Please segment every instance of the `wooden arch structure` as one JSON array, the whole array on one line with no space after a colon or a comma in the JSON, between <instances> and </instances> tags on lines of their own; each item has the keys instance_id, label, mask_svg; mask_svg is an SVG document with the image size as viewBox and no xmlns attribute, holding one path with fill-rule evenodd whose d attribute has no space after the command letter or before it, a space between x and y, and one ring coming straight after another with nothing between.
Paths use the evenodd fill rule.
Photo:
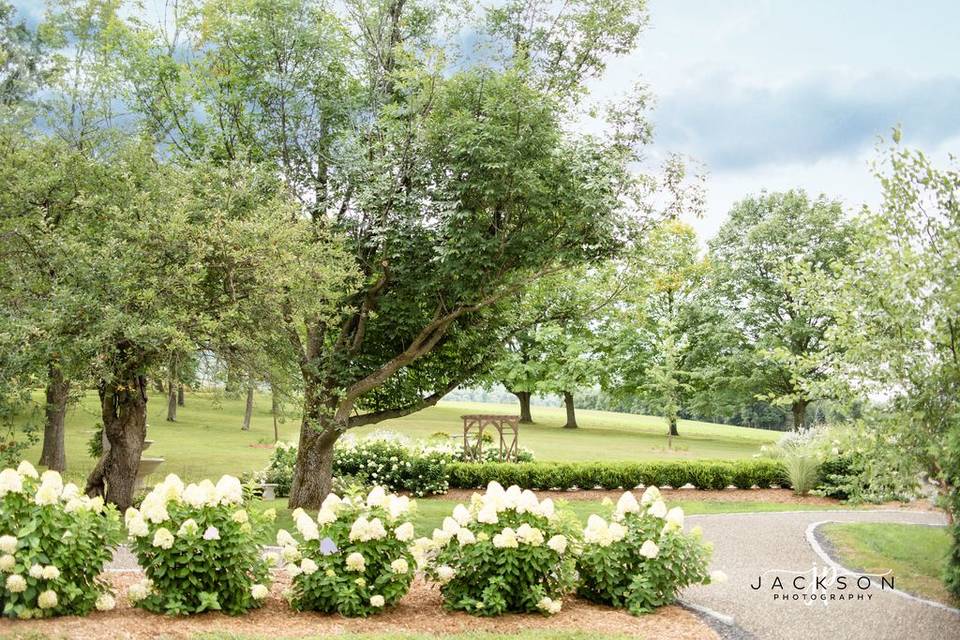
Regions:
<instances>
[{"instance_id":1,"label":"wooden arch structure","mask_svg":"<svg viewBox=\"0 0 960 640\"><path fill-rule=\"evenodd\" d=\"M485 429L490 428L497 432L498 459L502 462L516 461L518 449L519 416L509 415L498 415L479 414L475 415L463 415L463 448L465 460L483 462L483 437Z\"/></svg>"}]
</instances>

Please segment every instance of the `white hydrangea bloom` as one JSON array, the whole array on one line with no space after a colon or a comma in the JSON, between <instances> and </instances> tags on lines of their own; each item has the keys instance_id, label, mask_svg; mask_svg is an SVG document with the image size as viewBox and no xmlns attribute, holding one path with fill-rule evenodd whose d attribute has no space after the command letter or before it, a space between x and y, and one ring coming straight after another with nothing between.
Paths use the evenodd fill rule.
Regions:
<instances>
[{"instance_id":1,"label":"white hydrangea bloom","mask_svg":"<svg viewBox=\"0 0 960 640\"><path fill-rule=\"evenodd\" d=\"M0 498L9 493L21 493L23 489L23 485L21 476L16 470L8 468L0 471Z\"/></svg>"},{"instance_id":2,"label":"white hydrangea bloom","mask_svg":"<svg viewBox=\"0 0 960 640\"><path fill-rule=\"evenodd\" d=\"M404 542L412 540L415 534L413 525L409 522L405 522L399 526L394 530L394 534L397 540Z\"/></svg>"},{"instance_id":3,"label":"white hydrangea bloom","mask_svg":"<svg viewBox=\"0 0 960 640\"><path fill-rule=\"evenodd\" d=\"M22 575L18 574L12 574L7 577L5 583L6 589L12 593L20 593L26 590L27 584Z\"/></svg>"},{"instance_id":4,"label":"white hydrangea bloom","mask_svg":"<svg viewBox=\"0 0 960 640\"><path fill-rule=\"evenodd\" d=\"M43 566L39 564L33 564L29 569L28 573L32 578L37 579L41 579L43 572Z\"/></svg>"},{"instance_id":5,"label":"white hydrangea bloom","mask_svg":"<svg viewBox=\"0 0 960 640\"><path fill-rule=\"evenodd\" d=\"M477 514L477 521L486 524L497 524L499 521L497 510L494 505L486 505L485 503L484 507L479 510Z\"/></svg>"},{"instance_id":6,"label":"white hydrangea bloom","mask_svg":"<svg viewBox=\"0 0 960 640\"><path fill-rule=\"evenodd\" d=\"M61 499L66 501L75 499L80 497L81 495L79 488L77 485L71 482L64 485L63 489L61 493Z\"/></svg>"},{"instance_id":7,"label":"white hydrangea bloom","mask_svg":"<svg viewBox=\"0 0 960 640\"><path fill-rule=\"evenodd\" d=\"M264 555L264 559L267 563L271 567L275 566L279 564L280 558L279 554L275 552L269 552Z\"/></svg>"},{"instance_id":8,"label":"white hydrangea bloom","mask_svg":"<svg viewBox=\"0 0 960 640\"><path fill-rule=\"evenodd\" d=\"M457 534L457 539L460 546L465 546L476 542L475 536L471 530L465 527L459 530Z\"/></svg>"},{"instance_id":9,"label":"white hydrangea bloom","mask_svg":"<svg viewBox=\"0 0 960 640\"><path fill-rule=\"evenodd\" d=\"M98 611L109 611L114 609L116 604L115 599L110 593L104 593L99 596L96 601L95 606Z\"/></svg>"},{"instance_id":10,"label":"white hydrangea bloom","mask_svg":"<svg viewBox=\"0 0 960 640\"><path fill-rule=\"evenodd\" d=\"M291 546L286 546L282 548L281 554L284 560L291 563L300 561L301 554L297 547Z\"/></svg>"},{"instance_id":11,"label":"white hydrangea bloom","mask_svg":"<svg viewBox=\"0 0 960 640\"><path fill-rule=\"evenodd\" d=\"M254 600L262 600L266 598L269 592L268 588L262 584L254 584L251 588L251 595Z\"/></svg>"},{"instance_id":12,"label":"white hydrangea bloom","mask_svg":"<svg viewBox=\"0 0 960 640\"><path fill-rule=\"evenodd\" d=\"M648 513L658 518L664 518L667 513L667 508L665 503L662 500L658 499L652 503L648 509Z\"/></svg>"},{"instance_id":13,"label":"white hydrangea bloom","mask_svg":"<svg viewBox=\"0 0 960 640\"><path fill-rule=\"evenodd\" d=\"M647 540L641 545L640 554L648 559L652 559L657 557L659 553L659 548L657 544L651 540Z\"/></svg>"},{"instance_id":14,"label":"white hydrangea bloom","mask_svg":"<svg viewBox=\"0 0 960 640\"><path fill-rule=\"evenodd\" d=\"M331 510L335 512L341 505L342 501L340 497L333 493L329 493L321 504L321 509L327 509Z\"/></svg>"},{"instance_id":15,"label":"white hydrangea bloom","mask_svg":"<svg viewBox=\"0 0 960 640\"><path fill-rule=\"evenodd\" d=\"M152 543L153 546L165 549L170 549L173 545L175 540L173 535L169 530L164 527L160 527L155 533Z\"/></svg>"},{"instance_id":16,"label":"white hydrangea bloom","mask_svg":"<svg viewBox=\"0 0 960 640\"><path fill-rule=\"evenodd\" d=\"M54 487L58 494L62 493L64 486L62 478L59 472L55 470L45 470L40 478L41 485L48 485Z\"/></svg>"},{"instance_id":17,"label":"white hydrangea bloom","mask_svg":"<svg viewBox=\"0 0 960 640\"><path fill-rule=\"evenodd\" d=\"M401 574L406 574L409 569L408 562L403 558L399 558L390 563L391 569L394 573Z\"/></svg>"},{"instance_id":18,"label":"white hydrangea bloom","mask_svg":"<svg viewBox=\"0 0 960 640\"><path fill-rule=\"evenodd\" d=\"M550 520L554 519L556 515L555 506L551 498L547 498L540 502L538 510L534 512Z\"/></svg>"},{"instance_id":19,"label":"white hydrangea bloom","mask_svg":"<svg viewBox=\"0 0 960 640\"><path fill-rule=\"evenodd\" d=\"M468 525L472 519L469 510L462 504L457 504L453 511L452 517L459 525L464 526Z\"/></svg>"},{"instance_id":20,"label":"white hydrangea bloom","mask_svg":"<svg viewBox=\"0 0 960 640\"><path fill-rule=\"evenodd\" d=\"M189 518L181 524L176 535L181 536L193 535L197 534L199 530L199 525L193 518Z\"/></svg>"},{"instance_id":21,"label":"white hydrangea bloom","mask_svg":"<svg viewBox=\"0 0 960 640\"><path fill-rule=\"evenodd\" d=\"M58 597L55 591L51 590L46 590L39 594L37 601L39 608L44 609L51 609L56 607L58 603Z\"/></svg>"},{"instance_id":22,"label":"white hydrangea bloom","mask_svg":"<svg viewBox=\"0 0 960 640\"><path fill-rule=\"evenodd\" d=\"M669 527L675 529L682 529L684 521L684 513L682 507L674 507L668 511L665 517L666 522Z\"/></svg>"},{"instance_id":23,"label":"white hydrangea bloom","mask_svg":"<svg viewBox=\"0 0 960 640\"><path fill-rule=\"evenodd\" d=\"M640 501L641 505L645 506L650 504L660 499L661 498L661 494L658 487L654 486L651 486L646 488L642 496Z\"/></svg>"},{"instance_id":24,"label":"white hydrangea bloom","mask_svg":"<svg viewBox=\"0 0 960 640\"><path fill-rule=\"evenodd\" d=\"M239 479L230 475L223 475L217 483L215 487L215 495L218 503L224 505L231 505L243 503L243 492L242 485Z\"/></svg>"},{"instance_id":25,"label":"white hydrangea bloom","mask_svg":"<svg viewBox=\"0 0 960 640\"><path fill-rule=\"evenodd\" d=\"M221 540L220 536L219 531L217 527L211 525L207 527L203 534L203 539L208 541Z\"/></svg>"},{"instance_id":26,"label":"white hydrangea bloom","mask_svg":"<svg viewBox=\"0 0 960 640\"><path fill-rule=\"evenodd\" d=\"M552 615L560 612L562 607L562 600L558 599L552 599L548 597L543 597L537 604L538 608L545 613Z\"/></svg>"},{"instance_id":27,"label":"white hydrangea bloom","mask_svg":"<svg viewBox=\"0 0 960 640\"><path fill-rule=\"evenodd\" d=\"M333 508L324 507L318 512L317 519L317 523L322 526L333 523L338 519L336 513Z\"/></svg>"},{"instance_id":28,"label":"white hydrangea bloom","mask_svg":"<svg viewBox=\"0 0 960 640\"><path fill-rule=\"evenodd\" d=\"M306 541L316 540L320 537L318 525L309 516L304 513L295 522L298 531Z\"/></svg>"},{"instance_id":29,"label":"white hydrangea bloom","mask_svg":"<svg viewBox=\"0 0 960 640\"><path fill-rule=\"evenodd\" d=\"M127 524L127 529L130 536L137 538L148 535L149 529L145 520L138 516L136 519L130 520Z\"/></svg>"},{"instance_id":30,"label":"white hydrangea bloom","mask_svg":"<svg viewBox=\"0 0 960 640\"><path fill-rule=\"evenodd\" d=\"M520 542L534 546L538 546L544 543L544 536L541 530L531 526L527 523L523 523L516 529L516 536Z\"/></svg>"},{"instance_id":31,"label":"white hydrangea bloom","mask_svg":"<svg viewBox=\"0 0 960 640\"><path fill-rule=\"evenodd\" d=\"M375 595L370 598L370 605L377 608L383 607L385 604L385 598L381 595Z\"/></svg>"},{"instance_id":32,"label":"white hydrangea bloom","mask_svg":"<svg viewBox=\"0 0 960 640\"><path fill-rule=\"evenodd\" d=\"M451 534L438 528L435 528L432 533L431 540L432 538L433 542L439 546L443 546L452 538Z\"/></svg>"},{"instance_id":33,"label":"white hydrangea bloom","mask_svg":"<svg viewBox=\"0 0 960 640\"><path fill-rule=\"evenodd\" d=\"M628 491L623 494L618 501L616 507L616 512L620 514L632 513L636 513L640 511L640 505L633 494Z\"/></svg>"},{"instance_id":34,"label":"white hydrangea bloom","mask_svg":"<svg viewBox=\"0 0 960 640\"><path fill-rule=\"evenodd\" d=\"M4 535L0 537L0 552L11 554L15 553L18 545L18 538L12 535Z\"/></svg>"},{"instance_id":35,"label":"white hydrangea bloom","mask_svg":"<svg viewBox=\"0 0 960 640\"><path fill-rule=\"evenodd\" d=\"M628 530L621 523L613 522L608 526L608 530L610 538L612 542L616 542L622 540L625 536Z\"/></svg>"},{"instance_id":36,"label":"white hydrangea bloom","mask_svg":"<svg viewBox=\"0 0 960 640\"><path fill-rule=\"evenodd\" d=\"M451 537L457 534L461 527L459 523L453 518L447 515L442 522L442 530Z\"/></svg>"},{"instance_id":37,"label":"white hydrangea bloom","mask_svg":"<svg viewBox=\"0 0 960 640\"><path fill-rule=\"evenodd\" d=\"M558 554L564 554L568 545L568 539L563 534L557 534L550 538L551 539L547 542L547 546Z\"/></svg>"},{"instance_id":38,"label":"white hydrangea bloom","mask_svg":"<svg viewBox=\"0 0 960 640\"><path fill-rule=\"evenodd\" d=\"M301 574L302 570L298 564L288 564L285 568L286 572L291 579L295 578Z\"/></svg>"},{"instance_id":39,"label":"white hydrangea bloom","mask_svg":"<svg viewBox=\"0 0 960 640\"><path fill-rule=\"evenodd\" d=\"M10 554L6 554L0 557L0 572L8 573L8 572L12 571L16 563L16 560L14 556Z\"/></svg>"},{"instance_id":40,"label":"white hydrangea bloom","mask_svg":"<svg viewBox=\"0 0 960 640\"><path fill-rule=\"evenodd\" d=\"M277 533L276 538L277 545L283 547L297 547L297 542L288 531L284 529L280 529Z\"/></svg>"},{"instance_id":41,"label":"white hydrangea bloom","mask_svg":"<svg viewBox=\"0 0 960 640\"><path fill-rule=\"evenodd\" d=\"M366 500L366 505L369 507L383 506L386 499L386 492L382 486L376 486L369 493Z\"/></svg>"},{"instance_id":42,"label":"white hydrangea bloom","mask_svg":"<svg viewBox=\"0 0 960 640\"><path fill-rule=\"evenodd\" d=\"M408 496L398 496L391 494L388 499L387 505L387 509L391 517L395 519L401 517L409 511L411 507L411 502Z\"/></svg>"},{"instance_id":43,"label":"white hydrangea bloom","mask_svg":"<svg viewBox=\"0 0 960 640\"><path fill-rule=\"evenodd\" d=\"M128 590L128 598L133 602L137 602L147 597L152 590L153 585L151 580L145 579L130 586Z\"/></svg>"},{"instance_id":44,"label":"white hydrangea bloom","mask_svg":"<svg viewBox=\"0 0 960 640\"><path fill-rule=\"evenodd\" d=\"M42 484L37 490L34 501L38 506L46 506L56 504L59 502L59 492L56 486L47 484Z\"/></svg>"},{"instance_id":45,"label":"white hydrangea bloom","mask_svg":"<svg viewBox=\"0 0 960 640\"><path fill-rule=\"evenodd\" d=\"M365 558L358 552L353 552L348 555L346 559L346 565L348 570L358 572L363 572L365 569Z\"/></svg>"},{"instance_id":46,"label":"white hydrangea bloom","mask_svg":"<svg viewBox=\"0 0 960 640\"><path fill-rule=\"evenodd\" d=\"M246 510L241 509L233 513L232 518L233 521L239 524L243 524L249 522L249 516Z\"/></svg>"},{"instance_id":47,"label":"white hydrangea bloom","mask_svg":"<svg viewBox=\"0 0 960 640\"><path fill-rule=\"evenodd\" d=\"M48 565L43 567L42 578L49 581L55 580L59 578L61 574L60 570L56 566Z\"/></svg>"},{"instance_id":48,"label":"white hydrangea bloom","mask_svg":"<svg viewBox=\"0 0 960 640\"><path fill-rule=\"evenodd\" d=\"M448 565L442 565L437 568L437 575L439 580L442 584L446 584L455 577L456 573L454 569Z\"/></svg>"},{"instance_id":49,"label":"white hydrangea bloom","mask_svg":"<svg viewBox=\"0 0 960 640\"><path fill-rule=\"evenodd\" d=\"M303 574L307 575L311 575L317 571L319 567L316 562L309 558L304 558L300 564L300 568Z\"/></svg>"},{"instance_id":50,"label":"white hydrangea bloom","mask_svg":"<svg viewBox=\"0 0 960 640\"><path fill-rule=\"evenodd\" d=\"M512 528L506 527L499 533L494 536L492 542L495 548L516 548L520 545L516 537L516 533Z\"/></svg>"},{"instance_id":51,"label":"white hydrangea bloom","mask_svg":"<svg viewBox=\"0 0 960 640\"><path fill-rule=\"evenodd\" d=\"M524 513L528 512L536 514L539 510L540 504L535 494L529 490L523 490L516 503L516 509L518 513Z\"/></svg>"},{"instance_id":52,"label":"white hydrangea bloom","mask_svg":"<svg viewBox=\"0 0 960 640\"><path fill-rule=\"evenodd\" d=\"M34 479L38 479L39 475L37 471L33 465L24 459L19 465L16 471L22 476L30 477Z\"/></svg>"}]
</instances>

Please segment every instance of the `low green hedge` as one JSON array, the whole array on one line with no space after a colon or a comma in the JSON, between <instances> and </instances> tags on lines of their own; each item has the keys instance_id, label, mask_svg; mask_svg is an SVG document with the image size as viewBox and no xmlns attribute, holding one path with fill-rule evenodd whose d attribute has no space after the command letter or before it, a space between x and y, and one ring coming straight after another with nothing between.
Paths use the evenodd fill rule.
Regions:
<instances>
[{"instance_id":1,"label":"low green hedge","mask_svg":"<svg viewBox=\"0 0 960 640\"><path fill-rule=\"evenodd\" d=\"M773 484L786 485L784 469L780 462L766 459L752 459L739 461L719 461L576 463L531 462L527 463L454 463L448 466L449 486L459 488L480 488L495 480L505 486L516 484L523 488L536 489L567 489L575 487L588 490L597 487L605 489L631 488L640 485L670 486L677 488L690 484L700 489L723 489L729 486L745 489L754 487L768 488Z\"/></svg>"}]
</instances>

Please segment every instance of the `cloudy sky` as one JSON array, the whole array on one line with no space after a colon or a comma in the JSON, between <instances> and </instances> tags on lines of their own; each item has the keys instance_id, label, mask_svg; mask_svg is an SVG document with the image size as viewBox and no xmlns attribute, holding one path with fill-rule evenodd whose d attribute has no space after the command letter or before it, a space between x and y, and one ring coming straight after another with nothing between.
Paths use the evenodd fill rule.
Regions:
<instances>
[{"instance_id":1,"label":"cloudy sky","mask_svg":"<svg viewBox=\"0 0 960 640\"><path fill-rule=\"evenodd\" d=\"M803 0L651 0L651 22L638 51L623 63L615 65L595 90L615 94L643 77L658 99L653 116L657 150L683 152L705 163L708 171L708 211L702 220L691 221L706 238L715 232L732 204L748 193L797 187L841 198L852 208L878 201L878 188L869 167L879 136L889 137L892 126L902 124L905 143L946 159L948 152L960 152L960 3L953 0Z\"/></svg>"},{"instance_id":2,"label":"cloudy sky","mask_svg":"<svg viewBox=\"0 0 960 640\"><path fill-rule=\"evenodd\" d=\"M750 193L796 187L842 199L852 209L878 202L878 188L869 166L879 139L900 123L906 142L944 160L950 151L960 152L960 0L650 0L651 21L638 50L626 59L617 61L603 78L594 83L594 96L616 98L640 80L647 82L657 100L654 113L656 153L681 152L703 162L708 172L708 210L702 219L691 221L705 239L714 234L734 202ZM20 10L35 19L42 13L42 0L13 0ZM162 6L162 0L148 0L147 6Z\"/></svg>"}]
</instances>

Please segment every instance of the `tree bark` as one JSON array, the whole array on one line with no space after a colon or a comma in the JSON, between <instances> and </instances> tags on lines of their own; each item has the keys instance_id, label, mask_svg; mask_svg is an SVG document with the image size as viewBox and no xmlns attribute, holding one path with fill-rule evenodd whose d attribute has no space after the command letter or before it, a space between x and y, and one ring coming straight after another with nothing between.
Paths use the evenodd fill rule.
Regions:
<instances>
[{"instance_id":1,"label":"tree bark","mask_svg":"<svg viewBox=\"0 0 960 640\"><path fill-rule=\"evenodd\" d=\"M155 391L159 393L165 393L166 391L163 381L158 378L153 378L153 383Z\"/></svg>"},{"instance_id":2,"label":"tree bark","mask_svg":"<svg viewBox=\"0 0 960 640\"><path fill-rule=\"evenodd\" d=\"M531 393L526 391L514 391L513 394L518 398L520 405L520 418L519 422L525 424L529 424L533 423L531 409Z\"/></svg>"},{"instance_id":3,"label":"tree bark","mask_svg":"<svg viewBox=\"0 0 960 640\"><path fill-rule=\"evenodd\" d=\"M102 384L100 392L102 421L109 448L105 448L103 455L87 480L86 493L91 496L102 495L108 503L114 503L121 512L131 506L146 432L147 382L142 375L132 375Z\"/></svg>"},{"instance_id":4,"label":"tree bark","mask_svg":"<svg viewBox=\"0 0 960 640\"><path fill-rule=\"evenodd\" d=\"M575 412L574 399L573 393L565 390L563 393L564 402L566 410L566 423L563 428L578 428Z\"/></svg>"},{"instance_id":5,"label":"tree bark","mask_svg":"<svg viewBox=\"0 0 960 640\"><path fill-rule=\"evenodd\" d=\"M806 428L806 412L808 404L808 400L803 399L795 401L792 405L793 429L796 431Z\"/></svg>"},{"instance_id":6,"label":"tree bark","mask_svg":"<svg viewBox=\"0 0 960 640\"><path fill-rule=\"evenodd\" d=\"M179 384L177 390L177 405L183 407L181 406L185 406L185 392L183 384Z\"/></svg>"},{"instance_id":7,"label":"tree bark","mask_svg":"<svg viewBox=\"0 0 960 640\"><path fill-rule=\"evenodd\" d=\"M39 460L39 464L60 472L65 471L66 467L64 437L65 433L65 417L67 410L69 395L70 382L64 378L62 370L52 361L48 366L49 374L46 390L45 422L42 452Z\"/></svg>"},{"instance_id":8,"label":"tree bark","mask_svg":"<svg viewBox=\"0 0 960 640\"><path fill-rule=\"evenodd\" d=\"M177 399L177 388L171 379L168 385L168 391L167 413L166 420L170 422L176 422L177 406L178 406Z\"/></svg>"},{"instance_id":9,"label":"tree bark","mask_svg":"<svg viewBox=\"0 0 960 640\"><path fill-rule=\"evenodd\" d=\"M668 434L671 436L679 436L677 425L678 421L676 417L671 416L668 420L669 426L669 430Z\"/></svg>"},{"instance_id":10,"label":"tree bark","mask_svg":"<svg viewBox=\"0 0 960 640\"><path fill-rule=\"evenodd\" d=\"M254 397L254 386L252 385L247 387L245 411L242 428L243 431L249 431L252 416Z\"/></svg>"},{"instance_id":11,"label":"tree bark","mask_svg":"<svg viewBox=\"0 0 960 640\"><path fill-rule=\"evenodd\" d=\"M275 391L271 387L271 412L273 421L274 439L275 443L279 441L278 420L279 407Z\"/></svg>"}]
</instances>

